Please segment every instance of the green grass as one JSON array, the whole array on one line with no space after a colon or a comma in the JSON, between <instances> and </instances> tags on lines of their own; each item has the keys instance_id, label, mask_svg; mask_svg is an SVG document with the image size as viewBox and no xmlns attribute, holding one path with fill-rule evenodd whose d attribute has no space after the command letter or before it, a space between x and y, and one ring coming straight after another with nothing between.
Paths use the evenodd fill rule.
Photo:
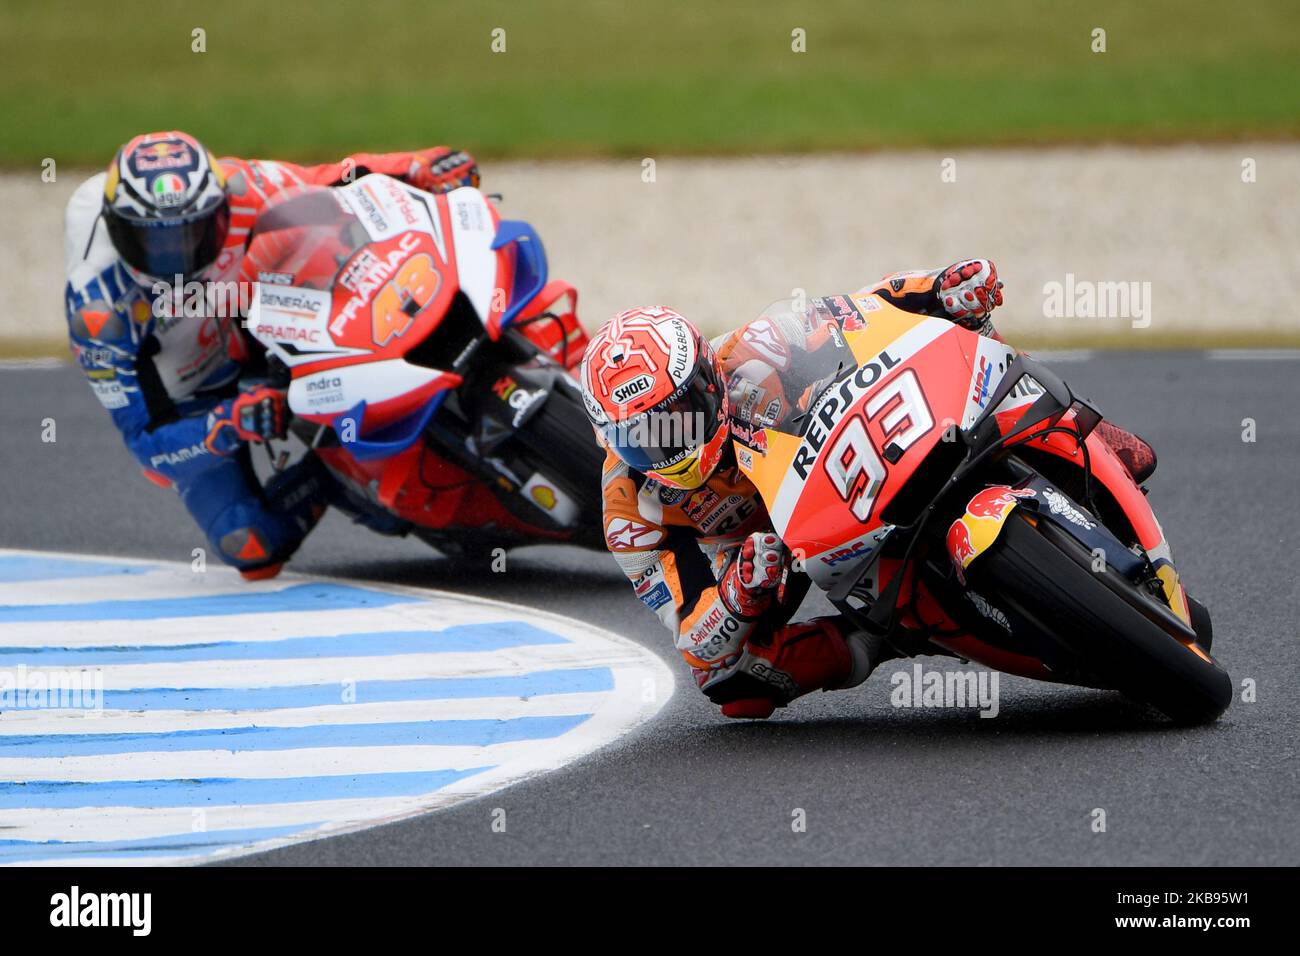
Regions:
<instances>
[{"instance_id":1,"label":"green grass","mask_svg":"<svg viewBox=\"0 0 1300 956\"><path fill-rule=\"evenodd\" d=\"M0 165L29 165L49 156L69 165L100 165L130 134L177 126L194 132L222 153L320 160L351 151L447 142L485 156L645 155L1110 140L1139 141L1300 136L1300 4L1293 0L1093 0L986 0L667 2L465 0L272 0L203 5L153 0L6 0L0 7ZM1090 52L1091 30L1106 28L1108 53ZM808 53L791 53L791 29L806 29ZM190 52L193 28L206 29L207 53ZM494 27L506 29L506 53L489 50Z\"/></svg>"}]
</instances>

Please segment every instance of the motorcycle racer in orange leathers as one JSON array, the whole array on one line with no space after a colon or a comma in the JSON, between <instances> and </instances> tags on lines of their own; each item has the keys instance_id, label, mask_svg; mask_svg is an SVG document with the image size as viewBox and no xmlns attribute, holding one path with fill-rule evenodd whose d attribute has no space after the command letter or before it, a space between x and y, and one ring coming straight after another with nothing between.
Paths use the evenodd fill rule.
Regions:
<instances>
[{"instance_id":1,"label":"motorcycle racer in orange leathers","mask_svg":"<svg viewBox=\"0 0 1300 956\"><path fill-rule=\"evenodd\" d=\"M729 717L763 718L809 691L848 688L860 684L887 654L879 637L856 629L842 614L789 623L808 587L802 574L781 598L776 597L791 557L772 527L763 501L730 452L729 429L735 419L777 421L799 410L799 397L782 394L776 373L795 352L782 337L826 335L827 329L783 329L761 320L710 341L679 313L658 306L621 312L592 336L580 372L586 409L607 454L603 478L606 543L640 599L670 629L701 690ZM989 316L1002 301L1002 284L992 261L973 258L936 271L896 273L865 289L910 312L943 317L986 335L995 335ZM1154 470L1154 456L1146 442L1109 424L1104 434L1139 483Z\"/></svg>"}]
</instances>

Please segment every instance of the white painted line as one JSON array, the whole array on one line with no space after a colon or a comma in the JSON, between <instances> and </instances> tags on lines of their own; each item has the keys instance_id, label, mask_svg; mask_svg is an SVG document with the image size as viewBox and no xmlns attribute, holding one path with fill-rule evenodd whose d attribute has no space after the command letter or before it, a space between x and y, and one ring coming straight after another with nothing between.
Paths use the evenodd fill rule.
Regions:
<instances>
[{"instance_id":1,"label":"white painted line","mask_svg":"<svg viewBox=\"0 0 1300 956\"><path fill-rule=\"evenodd\" d=\"M509 648L479 653L459 652L353 657L238 661L209 661L180 664L150 664L106 666L89 670L102 675L104 691L162 688L194 689L196 672L201 671L203 688L248 689L312 685L342 686L346 682L431 679L504 677L580 666L571 646L563 644ZM639 654L610 649L600 656L603 666L637 662Z\"/></svg>"},{"instance_id":2,"label":"white painted line","mask_svg":"<svg viewBox=\"0 0 1300 956\"><path fill-rule=\"evenodd\" d=\"M377 814L388 817L418 812L424 808L419 798L398 798L382 801L360 800L312 801L264 806L218 805L199 809L113 807L97 808L92 815L83 810L33 810L21 809L5 812L6 839L42 841L93 841L106 823L119 839L150 839L193 830L197 825L208 831L235 830L293 825L309 825L322 820L349 820L362 821Z\"/></svg>"},{"instance_id":3,"label":"white painted line","mask_svg":"<svg viewBox=\"0 0 1300 956\"><path fill-rule=\"evenodd\" d=\"M365 632L405 631L429 626L426 610L413 605L349 610L286 612L240 615L238 633L232 631L230 616L140 619L132 621L132 630L124 639L132 646L160 647L237 640L247 642L277 641L300 636ZM105 622L98 620L78 621L19 622L0 626L0 646L98 647L105 645ZM465 623L485 623L493 619L490 612L467 605L463 609ZM520 609L521 619L529 622L533 613L530 609Z\"/></svg>"},{"instance_id":4,"label":"white painted line","mask_svg":"<svg viewBox=\"0 0 1300 956\"><path fill-rule=\"evenodd\" d=\"M0 865L15 867L36 867L51 868L71 865L89 867L137 867L142 868L175 865L177 861L173 858L165 856L143 856L133 855L117 857L105 855L97 856L24 861L0 863Z\"/></svg>"},{"instance_id":5,"label":"white painted line","mask_svg":"<svg viewBox=\"0 0 1300 956\"><path fill-rule=\"evenodd\" d=\"M528 697L489 697L371 703L356 703L304 708L221 711L148 710L144 711L16 710L6 713L0 724L0 753L6 737L54 734L83 734L166 733L181 730L233 729L254 725L260 727L305 727L332 724L359 724L443 720L505 720L525 717L577 715L594 712L604 699L601 693L563 693Z\"/></svg>"},{"instance_id":6,"label":"white painted line","mask_svg":"<svg viewBox=\"0 0 1300 956\"><path fill-rule=\"evenodd\" d=\"M57 579L39 582L38 587L29 581L0 582L0 606L42 605L122 600L124 591L123 576ZM133 600L208 596L245 593L250 589L240 590L241 580L232 580L224 575L216 576L198 574L169 567L130 576L130 593ZM272 582L247 582L269 591L281 590L285 585Z\"/></svg>"},{"instance_id":7,"label":"white painted line","mask_svg":"<svg viewBox=\"0 0 1300 956\"><path fill-rule=\"evenodd\" d=\"M183 863L221 859L368 827L459 803L564 765L616 739L656 714L672 693L673 674L655 654L614 634L546 612L451 593L285 574L275 581L247 585L228 569L210 568L198 581L187 565L0 550L0 818L6 825L0 865ZM102 681L106 709L97 716L19 693L17 679L59 671Z\"/></svg>"},{"instance_id":8,"label":"white painted line","mask_svg":"<svg viewBox=\"0 0 1300 956\"><path fill-rule=\"evenodd\" d=\"M537 741L528 740L482 746L327 747L269 751L199 750L175 752L131 752L84 757L0 758L0 782L21 782L29 780L92 783L231 778L254 780L279 780L283 778L349 776L361 774L406 773L446 770L465 770L507 764L526 757L537 748ZM569 732L581 735L581 727ZM93 795L86 798L92 806ZM238 746L237 740L227 746Z\"/></svg>"},{"instance_id":9,"label":"white painted line","mask_svg":"<svg viewBox=\"0 0 1300 956\"><path fill-rule=\"evenodd\" d=\"M1229 361L1300 361L1300 349L1216 349L1206 352L1207 357L1212 360Z\"/></svg>"}]
</instances>

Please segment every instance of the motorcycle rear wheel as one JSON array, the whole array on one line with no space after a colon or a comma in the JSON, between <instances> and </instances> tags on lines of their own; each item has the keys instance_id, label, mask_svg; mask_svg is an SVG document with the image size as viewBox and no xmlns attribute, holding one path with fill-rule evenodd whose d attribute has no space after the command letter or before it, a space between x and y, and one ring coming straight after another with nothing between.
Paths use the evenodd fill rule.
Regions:
<instances>
[{"instance_id":1,"label":"motorcycle rear wheel","mask_svg":"<svg viewBox=\"0 0 1300 956\"><path fill-rule=\"evenodd\" d=\"M1108 583L1064 550L1070 544L1050 539L1018 511L1009 517L994 547L970 568L981 591L1006 612L1011 612L1085 663L1088 669L1105 675L1114 687L1132 698L1154 706L1179 725L1196 725L1212 722L1230 705L1234 687L1228 673L1201 647L1204 657L1136 608L1139 590L1107 566ZM1126 598L1116 590L1127 587L1134 592Z\"/></svg>"}]
</instances>

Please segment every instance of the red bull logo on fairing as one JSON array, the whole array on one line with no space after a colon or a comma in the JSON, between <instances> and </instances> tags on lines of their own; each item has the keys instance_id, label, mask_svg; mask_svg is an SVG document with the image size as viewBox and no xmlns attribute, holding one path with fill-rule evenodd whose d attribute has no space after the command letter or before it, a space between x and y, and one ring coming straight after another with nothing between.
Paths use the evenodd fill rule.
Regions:
<instances>
[{"instance_id":1,"label":"red bull logo on fairing","mask_svg":"<svg viewBox=\"0 0 1300 956\"><path fill-rule=\"evenodd\" d=\"M1002 518L1009 507L1019 498L1035 496L1033 489L1017 489L1000 486L995 486L983 490L974 497L967 506L966 510L969 515L979 518Z\"/></svg>"},{"instance_id":2,"label":"red bull logo on fairing","mask_svg":"<svg viewBox=\"0 0 1300 956\"><path fill-rule=\"evenodd\" d=\"M965 570L975 558L995 541L1005 518L1015 506L1018 499L1036 495L1032 489L1017 489L1000 485L987 488L975 495L968 504L964 514L949 527L946 539L946 546L959 580L965 585Z\"/></svg>"}]
</instances>

